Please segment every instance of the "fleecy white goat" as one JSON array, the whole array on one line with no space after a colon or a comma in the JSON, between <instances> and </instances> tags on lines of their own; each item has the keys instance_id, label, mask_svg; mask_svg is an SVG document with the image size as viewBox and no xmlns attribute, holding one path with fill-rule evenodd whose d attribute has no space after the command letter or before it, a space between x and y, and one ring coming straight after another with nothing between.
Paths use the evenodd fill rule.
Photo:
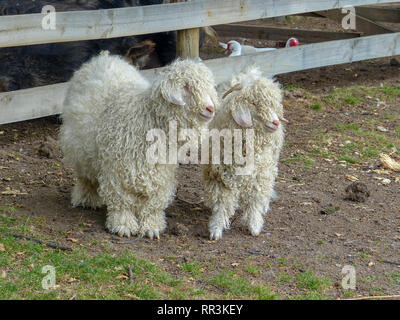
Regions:
<instances>
[{"instance_id":1,"label":"fleecy white goat","mask_svg":"<svg viewBox=\"0 0 400 320\"><path fill-rule=\"evenodd\" d=\"M229 90L223 95L222 104L214 120L210 125L210 129L215 128L220 129L254 129L254 164L253 171L248 175L238 175L237 170L242 165L232 164L208 164L203 167L204 184L206 204L213 210L209 222L210 239L220 239L224 229L228 229L230 225L230 219L238 208L243 209L243 221L248 227L252 235L256 236L261 232L264 221L263 215L267 213L271 199L274 195L273 189L278 170L278 161L284 138L284 131L282 122L288 122L283 116L282 96L280 86L271 79L264 78L256 67L251 67L232 79ZM242 145L250 143L242 133L243 140Z\"/></svg>"},{"instance_id":2,"label":"fleecy white goat","mask_svg":"<svg viewBox=\"0 0 400 320\"><path fill-rule=\"evenodd\" d=\"M145 155L151 143L145 138L149 130L158 128L168 133L169 121L175 121L180 128L191 128L199 130L207 126L214 115L214 108L218 102L213 75L203 64L189 60L178 60L165 68L151 85L134 67L121 58L103 53L85 64L76 72L71 80L62 115L63 122L60 132L60 144L67 164L73 167L77 182L72 191L72 205L94 208L107 205L106 229L121 236L139 235L157 239L166 226L164 210L174 198L177 182L174 174L178 164L162 164L148 162Z\"/></svg>"}]
</instances>

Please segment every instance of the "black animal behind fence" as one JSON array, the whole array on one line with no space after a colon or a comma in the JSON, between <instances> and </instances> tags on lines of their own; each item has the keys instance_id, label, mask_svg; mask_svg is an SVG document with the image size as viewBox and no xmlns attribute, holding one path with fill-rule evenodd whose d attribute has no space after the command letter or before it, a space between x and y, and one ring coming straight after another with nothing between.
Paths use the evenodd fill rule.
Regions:
<instances>
[{"instance_id":1,"label":"black animal behind fence","mask_svg":"<svg viewBox=\"0 0 400 320\"><path fill-rule=\"evenodd\" d=\"M76 70L91 57L106 49L111 53L125 56L128 60L141 69L153 68L163 66L174 60L176 56L176 31L162 33L116 38L67 42L5 48L0 48L0 92L10 91L68 81ZM1 0L0 5L0 15L10 15L40 13L45 5L52 5L57 12L69 11L106 9L132 6L161 4L163 0L58 0L54 1L38 0L34 1L30 0Z\"/></svg>"}]
</instances>

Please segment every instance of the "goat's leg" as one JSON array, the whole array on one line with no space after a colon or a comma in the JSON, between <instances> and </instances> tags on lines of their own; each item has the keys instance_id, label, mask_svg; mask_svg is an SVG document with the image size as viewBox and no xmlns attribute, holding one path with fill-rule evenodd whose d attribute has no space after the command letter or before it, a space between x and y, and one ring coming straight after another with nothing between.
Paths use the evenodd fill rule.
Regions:
<instances>
[{"instance_id":1,"label":"goat's leg","mask_svg":"<svg viewBox=\"0 0 400 320\"><path fill-rule=\"evenodd\" d=\"M216 240L221 239L223 231L230 228L230 219L234 214L237 207L237 195L234 190L230 190L219 184L215 184L212 190L208 189L209 193L208 196L210 203L211 201L212 213L208 224L210 235L210 240Z\"/></svg>"},{"instance_id":2,"label":"goat's leg","mask_svg":"<svg viewBox=\"0 0 400 320\"><path fill-rule=\"evenodd\" d=\"M261 232L264 222L264 215L268 212L270 204L271 199L274 194L272 187L262 191L252 194L248 194L242 197L241 206L243 210L243 221L247 226L250 232L254 236L258 236Z\"/></svg>"},{"instance_id":3,"label":"goat's leg","mask_svg":"<svg viewBox=\"0 0 400 320\"><path fill-rule=\"evenodd\" d=\"M154 212L154 211L150 213L145 215L140 221L140 232L142 236L146 235L148 238L153 239L159 239L160 235L165 229L167 225L166 220L165 214L164 210L160 210L156 212Z\"/></svg>"},{"instance_id":4,"label":"goat's leg","mask_svg":"<svg viewBox=\"0 0 400 320\"><path fill-rule=\"evenodd\" d=\"M108 207L106 223L106 228L112 233L118 234L121 237L125 236L129 237L138 234L139 227L137 219L135 213L131 210L130 206L124 207L123 205L119 207L109 206Z\"/></svg>"},{"instance_id":5,"label":"goat's leg","mask_svg":"<svg viewBox=\"0 0 400 320\"><path fill-rule=\"evenodd\" d=\"M97 190L99 185L97 181L93 181L88 179L89 178L78 177L76 185L73 188L71 196L71 202L74 207L80 206L87 207L95 209L102 206L103 203L99 195Z\"/></svg>"},{"instance_id":6,"label":"goat's leg","mask_svg":"<svg viewBox=\"0 0 400 320\"><path fill-rule=\"evenodd\" d=\"M253 236L257 236L260 234L263 227L264 221L263 215L264 213L264 207L262 202L255 202L252 204L247 206L243 209L244 213L244 215L243 219L248 228L250 232Z\"/></svg>"},{"instance_id":7,"label":"goat's leg","mask_svg":"<svg viewBox=\"0 0 400 320\"><path fill-rule=\"evenodd\" d=\"M128 237L138 234L139 227L138 222L136 208L135 204L141 200L125 186L119 183L122 179L115 179L116 173L114 176L112 169L106 167L104 171L107 175L102 172L99 176L99 194L104 200L107 209L106 228L109 232Z\"/></svg>"}]
</instances>

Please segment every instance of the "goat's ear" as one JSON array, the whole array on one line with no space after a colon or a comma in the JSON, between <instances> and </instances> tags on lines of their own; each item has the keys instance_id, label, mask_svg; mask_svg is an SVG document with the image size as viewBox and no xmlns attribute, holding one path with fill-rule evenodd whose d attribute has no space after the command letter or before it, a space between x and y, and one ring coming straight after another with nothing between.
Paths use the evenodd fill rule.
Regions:
<instances>
[{"instance_id":1,"label":"goat's ear","mask_svg":"<svg viewBox=\"0 0 400 320\"><path fill-rule=\"evenodd\" d=\"M244 106L232 111L233 120L234 119L236 123L242 127L247 128L251 127L253 125L251 113L248 107Z\"/></svg>"},{"instance_id":2,"label":"goat's ear","mask_svg":"<svg viewBox=\"0 0 400 320\"><path fill-rule=\"evenodd\" d=\"M145 40L138 44L129 48L128 52L125 55L125 59L133 65L139 68L142 68L146 66L146 63L155 48L155 43L149 40Z\"/></svg>"},{"instance_id":3,"label":"goat's ear","mask_svg":"<svg viewBox=\"0 0 400 320\"><path fill-rule=\"evenodd\" d=\"M172 86L168 88L170 89L168 90L163 90L162 93L164 99L171 103L181 106L185 106L186 104L185 97L187 96L188 90L189 90L187 86L179 88L173 87Z\"/></svg>"}]
</instances>

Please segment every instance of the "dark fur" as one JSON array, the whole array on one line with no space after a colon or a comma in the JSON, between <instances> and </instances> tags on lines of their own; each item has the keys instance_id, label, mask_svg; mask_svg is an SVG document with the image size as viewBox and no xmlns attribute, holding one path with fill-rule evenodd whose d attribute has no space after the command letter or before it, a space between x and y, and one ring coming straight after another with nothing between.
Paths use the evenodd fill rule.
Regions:
<instances>
[{"instance_id":1,"label":"dark fur","mask_svg":"<svg viewBox=\"0 0 400 320\"><path fill-rule=\"evenodd\" d=\"M0 49L0 91L10 91L67 81L71 78L73 72L94 55L98 54L102 50L107 50L111 53L125 56L132 47L137 48L145 40L150 40L156 44L148 53L150 57L138 61L137 65L143 68L151 68L166 65L176 58L176 32L167 32L154 34L119 38L44 44ZM161 4L163 0L55 0L51 1L45 0L0 0L0 15L7 15L40 13L43 6L50 4L54 6L57 12L66 11L90 10L114 8L131 6Z\"/></svg>"}]
</instances>

